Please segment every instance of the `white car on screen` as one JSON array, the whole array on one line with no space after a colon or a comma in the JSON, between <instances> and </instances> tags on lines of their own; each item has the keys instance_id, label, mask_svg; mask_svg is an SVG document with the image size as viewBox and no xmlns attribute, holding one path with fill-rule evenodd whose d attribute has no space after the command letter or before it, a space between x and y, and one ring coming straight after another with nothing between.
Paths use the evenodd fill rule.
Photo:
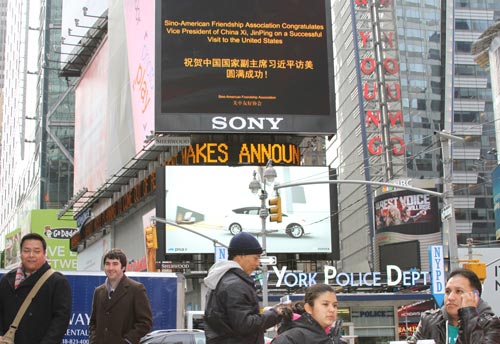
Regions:
<instances>
[{"instance_id":1,"label":"white car on screen","mask_svg":"<svg viewBox=\"0 0 500 344\"><path fill-rule=\"evenodd\" d=\"M262 227L262 220L259 215L260 207L243 207L241 208L233 209L230 214L225 217L224 227L228 229L230 233L234 235L243 231L256 232L260 232ZM266 220L266 230L283 232L293 238L301 238L304 234L305 221L304 220L292 215L282 214L282 223L269 222L269 215Z\"/></svg>"}]
</instances>

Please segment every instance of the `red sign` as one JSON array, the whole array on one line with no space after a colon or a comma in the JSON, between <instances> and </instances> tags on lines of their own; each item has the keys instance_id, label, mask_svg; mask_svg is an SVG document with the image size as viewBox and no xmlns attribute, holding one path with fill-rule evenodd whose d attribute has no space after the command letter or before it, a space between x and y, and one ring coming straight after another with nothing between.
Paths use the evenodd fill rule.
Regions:
<instances>
[{"instance_id":1,"label":"red sign","mask_svg":"<svg viewBox=\"0 0 500 344\"><path fill-rule=\"evenodd\" d=\"M358 30L363 57L359 63L362 74L362 88L366 111L365 112L365 125L367 129L367 148L370 155L383 155L384 146L388 145L392 155L405 155L405 142L403 135L394 135L394 129L404 129L404 123L401 111L401 88L399 74L400 68L398 59L395 55L397 50L396 35L394 31L386 30L380 32L380 36L376 38L374 32L365 30L372 27L371 16L366 14L370 10L368 0L354 0L361 14L357 17L362 24L358 27L365 28ZM378 10L383 11L385 18L392 13L392 1L388 0L379 2ZM389 136L384 139L381 116L386 116L389 129ZM376 45L380 46L380 56L375 56ZM381 111L382 107L381 100L383 100L385 109ZM382 68L377 70L377 64L381 64Z\"/></svg>"}]
</instances>

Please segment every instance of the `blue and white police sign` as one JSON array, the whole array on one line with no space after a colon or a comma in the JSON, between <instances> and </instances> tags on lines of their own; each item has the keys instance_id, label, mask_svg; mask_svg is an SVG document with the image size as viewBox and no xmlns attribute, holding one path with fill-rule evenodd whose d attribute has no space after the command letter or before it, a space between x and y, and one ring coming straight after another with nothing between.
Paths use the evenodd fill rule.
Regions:
<instances>
[{"instance_id":1,"label":"blue and white police sign","mask_svg":"<svg viewBox=\"0 0 500 344\"><path fill-rule=\"evenodd\" d=\"M228 248L223 246L217 246L216 244L215 249L215 262L217 262L221 260L227 260L228 258Z\"/></svg>"},{"instance_id":2,"label":"blue and white police sign","mask_svg":"<svg viewBox=\"0 0 500 344\"><path fill-rule=\"evenodd\" d=\"M429 247L429 257L431 277L431 286L432 294L438 306L441 307L444 301L445 287L444 254L443 245L435 245Z\"/></svg>"}]
</instances>

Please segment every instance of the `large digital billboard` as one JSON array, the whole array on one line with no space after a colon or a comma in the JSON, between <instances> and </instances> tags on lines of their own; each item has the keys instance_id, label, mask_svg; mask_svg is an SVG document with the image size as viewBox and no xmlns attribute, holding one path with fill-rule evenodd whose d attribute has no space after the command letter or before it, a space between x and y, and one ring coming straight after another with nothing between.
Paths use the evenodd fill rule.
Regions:
<instances>
[{"instance_id":1,"label":"large digital billboard","mask_svg":"<svg viewBox=\"0 0 500 344\"><path fill-rule=\"evenodd\" d=\"M388 232L394 232L412 235L420 235L434 233L439 231L438 217L438 201L436 197L428 194L419 193L412 191L401 191L384 194L375 198L375 224L377 233Z\"/></svg>"},{"instance_id":2,"label":"large digital billboard","mask_svg":"<svg viewBox=\"0 0 500 344\"><path fill-rule=\"evenodd\" d=\"M441 244L442 240L440 229L440 220L438 208L438 198L432 195L406 190L402 191L394 191L384 192L376 196L374 205L376 253L377 259L381 266L390 262L392 258L388 254L393 250L402 253L404 245L410 245L404 251L407 255L405 264L408 263L411 265L418 261L418 267L424 271L429 270L429 260L426 248L430 245ZM419 257L413 255L415 248L411 249L409 247L418 243ZM433 192L436 188L427 188Z\"/></svg>"},{"instance_id":3,"label":"large digital billboard","mask_svg":"<svg viewBox=\"0 0 500 344\"><path fill-rule=\"evenodd\" d=\"M156 51L155 59L156 71L156 103L155 132L190 132L305 133L333 133L335 128L335 117L330 2L323 0L245 0L241 1L225 0L157 0L155 25Z\"/></svg>"},{"instance_id":4,"label":"large digital billboard","mask_svg":"<svg viewBox=\"0 0 500 344\"><path fill-rule=\"evenodd\" d=\"M244 230L255 235L261 240L262 221L259 216L260 198L249 190L249 185L253 178L254 171L259 175L263 169L257 166L228 167L224 166L166 166L166 219L179 225L228 245L234 234ZM279 189L284 220L280 223L266 221L266 229L271 232L266 235L267 253L332 253L330 210L330 187L320 184ZM193 253L214 253L214 245L212 241L184 229L171 225L166 225L166 254ZM277 180L281 184L292 182L319 181L329 181L328 167L300 167L296 166L284 167L275 167L278 176ZM275 197L273 187L267 186L268 200Z\"/></svg>"}]
</instances>

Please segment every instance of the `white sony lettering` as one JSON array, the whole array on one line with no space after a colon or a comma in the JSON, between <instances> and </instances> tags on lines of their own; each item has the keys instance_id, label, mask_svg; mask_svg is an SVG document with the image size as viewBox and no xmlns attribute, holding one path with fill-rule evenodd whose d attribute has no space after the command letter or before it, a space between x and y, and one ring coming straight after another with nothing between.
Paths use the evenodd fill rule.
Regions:
<instances>
[{"instance_id":1,"label":"white sony lettering","mask_svg":"<svg viewBox=\"0 0 500 344\"><path fill-rule=\"evenodd\" d=\"M234 130L263 130L267 129L274 130L280 130L279 123L285 119L281 117L274 118L270 117L230 117L230 118L222 116L216 116L212 118L212 129L220 130L224 130L228 128L228 127Z\"/></svg>"},{"instance_id":2,"label":"white sony lettering","mask_svg":"<svg viewBox=\"0 0 500 344\"><path fill-rule=\"evenodd\" d=\"M254 125L259 129L263 130L264 128L264 122L265 118L254 118L250 117L252 118L248 118L248 129L256 129L254 126Z\"/></svg>"},{"instance_id":3,"label":"white sony lettering","mask_svg":"<svg viewBox=\"0 0 500 344\"><path fill-rule=\"evenodd\" d=\"M229 122L229 126L233 129L237 130L241 130L245 128L246 126L246 121L244 118L240 117L232 117ZM238 127L237 125L238 121L240 123Z\"/></svg>"},{"instance_id":4,"label":"white sony lettering","mask_svg":"<svg viewBox=\"0 0 500 344\"><path fill-rule=\"evenodd\" d=\"M278 130L279 128L278 124L285 119L283 118L265 118L271 123L271 127L270 129L274 130Z\"/></svg>"},{"instance_id":5,"label":"white sony lettering","mask_svg":"<svg viewBox=\"0 0 500 344\"><path fill-rule=\"evenodd\" d=\"M227 128L226 118L221 116L217 116L212 119L212 129L218 129L222 130Z\"/></svg>"}]
</instances>

